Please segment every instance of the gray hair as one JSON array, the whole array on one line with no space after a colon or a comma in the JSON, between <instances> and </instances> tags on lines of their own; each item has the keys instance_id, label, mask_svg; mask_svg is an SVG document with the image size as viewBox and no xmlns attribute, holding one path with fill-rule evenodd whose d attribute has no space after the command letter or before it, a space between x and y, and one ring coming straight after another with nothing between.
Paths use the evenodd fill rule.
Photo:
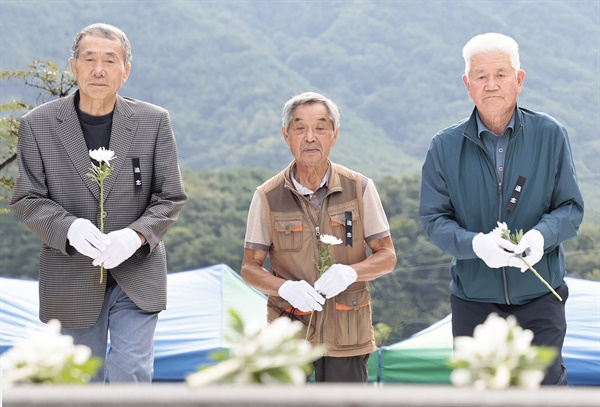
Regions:
<instances>
[{"instance_id":1,"label":"gray hair","mask_svg":"<svg viewBox=\"0 0 600 407\"><path fill-rule=\"evenodd\" d=\"M337 105L332 101L323 95L313 92L306 92L295 96L288 101L284 106L282 114L282 126L286 129L288 129L293 116L293 113L296 108L302 105L306 104L323 103L328 110L329 117L333 124L333 131L339 129L340 125L340 114Z\"/></svg>"},{"instance_id":2,"label":"gray hair","mask_svg":"<svg viewBox=\"0 0 600 407\"><path fill-rule=\"evenodd\" d=\"M74 59L78 59L82 39L87 36L99 36L107 39L119 41L121 43L125 58L125 65L129 64L132 61L131 46L130 42L124 32L118 28L108 24L101 23L97 23L88 26L78 33L74 40L72 48L72 55Z\"/></svg>"},{"instance_id":3,"label":"gray hair","mask_svg":"<svg viewBox=\"0 0 600 407\"><path fill-rule=\"evenodd\" d=\"M509 58L512 66L516 73L520 68L519 47L516 41L512 37L497 33L487 33L485 34L477 35L467 42L463 48L463 56L465 63L465 73L468 78L472 58L476 55L483 54L488 54L496 52L500 52L506 54Z\"/></svg>"}]
</instances>

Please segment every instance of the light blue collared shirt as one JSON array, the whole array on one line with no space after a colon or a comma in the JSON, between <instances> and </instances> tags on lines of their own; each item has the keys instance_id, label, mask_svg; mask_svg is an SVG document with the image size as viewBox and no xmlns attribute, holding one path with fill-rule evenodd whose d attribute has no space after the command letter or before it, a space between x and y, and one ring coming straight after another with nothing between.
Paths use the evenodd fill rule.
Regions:
<instances>
[{"instance_id":1,"label":"light blue collared shirt","mask_svg":"<svg viewBox=\"0 0 600 407\"><path fill-rule=\"evenodd\" d=\"M486 149L492 159L499 180L503 180L503 174L507 147L511 136L514 131L515 116L513 115L502 135L498 136L489 130L482 121L477 111L476 113L476 118L478 130L478 135L483 142Z\"/></svg>"}]
</instances>

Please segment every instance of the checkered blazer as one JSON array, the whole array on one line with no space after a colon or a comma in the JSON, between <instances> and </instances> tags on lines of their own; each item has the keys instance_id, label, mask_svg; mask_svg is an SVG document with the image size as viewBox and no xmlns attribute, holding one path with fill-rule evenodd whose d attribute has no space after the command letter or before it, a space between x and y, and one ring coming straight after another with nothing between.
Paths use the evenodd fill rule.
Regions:
<instances>
[{"instance_id":1,"label":"checkered blazer","mask_svg":"<svg viewBox=\"0 0 600 407\"><path fill-rule=\"evenodd\" d=\"M38 106L22 118L19 130L18 153L19 171L10 204L18 218L42 240L39 262L40 319L45 322L56 317L66 328L83 328L93 326L102 307L105 290L106 275L100 285L100 267L94 267L91 259L78 253L67 241L67 232L75 218L85 218L100 227L99 186L86 175L91 170L91 162L74 104L74 94ZM166 308L166 254L162 239L170 225L176 220L187 198L178 164L176 144L168 112L160 107L132 99L117 96L109 148L115 152L115 158L111 162L112 172L105 181L105 233L128 227L143 234L148 241L132 256L110 272L131 299L142 309L149 312L156 312ZM142 187L135 190L133 162L139 159Z\"/></svg>"}]
</instances>

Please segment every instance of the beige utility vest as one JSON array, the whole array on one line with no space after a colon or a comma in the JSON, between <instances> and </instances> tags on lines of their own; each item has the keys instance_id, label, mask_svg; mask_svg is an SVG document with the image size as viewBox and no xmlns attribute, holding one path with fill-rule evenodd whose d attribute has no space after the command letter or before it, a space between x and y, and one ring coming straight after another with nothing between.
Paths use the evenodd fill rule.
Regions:
<instances>
[{"instance_id":1,"label":"beige utility vest","mask_svg":"<svg viewBox=\"0 0 600 407\"><path fill-rule=\"evenodd\" d=\"M318 213L308 199L295 190L290 175L294 165L293 161L287 168L258 188L266 212L272 244L269 253L273 272L275 276L294 281L305 280L313 286L320 275L315 263L321 243L318 238L319 234L334 235L345 243L331 246L331 257L339 264L354 264L366 259L366 245L364 237L362 216L363 212L363 176L340 165L330 163L331 170L328 182L328 191ZM283 315L304 322L303 339L308 328L310 341L314 344L324 344L328 350L326 356L343 357L361 355L373 352L376 348L372 323L370 297L368 282L355 282L340 294L326 301L322 311L314 313L310 322L311 313L304 313L291 307L289 303L279 296L268 296L268 322ZM353 246L345 245L346 230L344 219L346 212L352 212Z\"/></svg>"}]
</instances>

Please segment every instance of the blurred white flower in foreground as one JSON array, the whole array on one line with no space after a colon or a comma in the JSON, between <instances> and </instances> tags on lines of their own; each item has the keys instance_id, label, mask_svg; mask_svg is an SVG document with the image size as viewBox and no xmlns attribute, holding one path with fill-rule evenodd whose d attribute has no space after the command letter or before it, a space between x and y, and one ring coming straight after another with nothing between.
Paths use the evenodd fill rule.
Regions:
<instances>
[{"instance_id":1,"label":"blurred white flower in foreground","mask_svg":"<svg viewBox=\"0 0 600 407\"><path fill-rule=\"evenodd\" d=\"M217 364L200 370L187 376L186 381L189 386L196 387L218 382L229 382L237 384L264 383L285 383L297 385L304 385L312 369L312 362L324 354L325 349L321 347L314 347L307 341L299 337L303 324L298 321L293 321L286 317L280 317L264 327L258 323L250 323L244 326L243 321L234 311L230 311L233 321L233 328L238 337L233 340L232 348L214 354L214 358L221 361Z\"/></svg>"},{"instance_id":2,"label":"blurred white flower in foreground","mask_svg":"<svg viewBox=\"0 0 600 407\"><path fill-rule=\"evenodd\" d=\"M101 363L99 359L91 356L91 349L84 345L74 345L72 336L61 335L61 323L56 320L51 320L43 330L31 330L25 338L15 341L13 347L4 353L1 358L3 384L8 385L19 383L43 384L48 383L54 384L59 383L86 383L94 376Z\"/></svg>"},{"instance_id":3,"label":"blurred white flower in foreground","mask_svg":"<svg viewBox=\"0 0 600 407\"><path fill-rule=\"evenodd\" d=\"M475 328L473 337L456 337L454 341L454 353L449 362L450 366L454 369L451 375L451 381L456 386L471 386L477 389L504 389L512 386L516 386L528 389L538 389L544 377L546 368L550 365L557 355L556 348L531 346L533 334L530 330L524 330L518 325L515 316L510 316L505 319L493 313L488 316L485 322Z\"/></svg>"}]
</instances>

